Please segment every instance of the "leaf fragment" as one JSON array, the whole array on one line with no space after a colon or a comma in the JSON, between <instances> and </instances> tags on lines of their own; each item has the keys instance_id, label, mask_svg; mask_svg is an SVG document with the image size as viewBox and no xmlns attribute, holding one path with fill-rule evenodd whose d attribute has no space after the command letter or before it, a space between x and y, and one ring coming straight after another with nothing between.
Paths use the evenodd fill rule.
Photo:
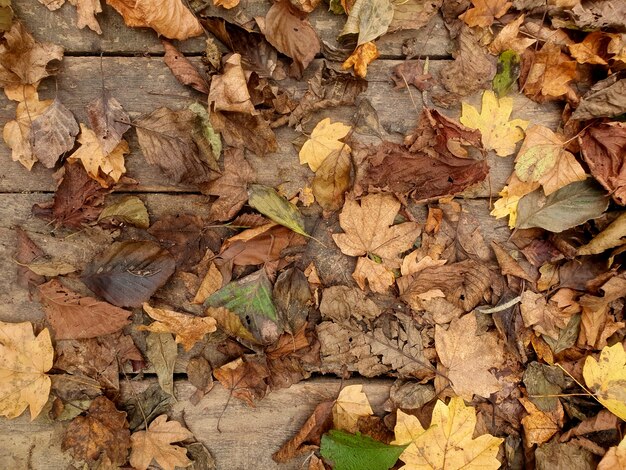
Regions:
<instances>
[{"instance_id":1,"label":"leaf fragment","mask_svg":"<svg viewBox=\"0 0 626 470\"><path fill-rule=\"evenodd\" d=\"M406 449L407 445L393 446L375 440L368 436L357 434L352 434L339 430L332 430L322 436L320 452L323 457L333 462L335 470L352 470L356 469L381 470L387 470L393 467L401 453Z\"/></svg>"},{"instance_id":2,"label":"leaf fragment","mask_svg":"<svg viewBox=\"0 0 626 470\"><path fill-rule=\"evenodd\" d=\"M626 420L626 353L622 344L618 342L612 346L607 346L602 349L598 360L591 356L587 356L583 369L583 375L586 384L600 402L611 412L623 420Z\"/></svg>"}]
</instances>

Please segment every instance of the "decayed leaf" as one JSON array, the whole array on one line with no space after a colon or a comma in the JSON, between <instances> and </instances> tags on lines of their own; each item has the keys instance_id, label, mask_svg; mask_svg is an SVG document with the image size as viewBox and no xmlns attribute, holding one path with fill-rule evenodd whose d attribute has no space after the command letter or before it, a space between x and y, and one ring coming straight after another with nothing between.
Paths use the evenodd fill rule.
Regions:
<instances>
[{"instance_id":1,"label":"decayed leaf","mask_svg":"<svg viewBox=\"0 0 626 470\"><path fill-rule=\"evenodd\" d=\"M83 297L65 287L57 280L52 280L39 287L40 298L45 310L47 322L51 325L57 340L70 339L92 338L112 333L121 329L130 322L129 316L133 313L90 297Z\"/></svg>"},{"instance_id":2,"label":"decayed leaf","mask_svg":"<svg viewBox=\"0 0 626 470\"><path fill-rule=\"evenodd\" d=\"M123 135L130 127L130 118L121 105L110 93L107 89L103 89L102 94L99 98L89 103L86 108L90 125L99 141L103 153L107 155L113 151L122 140Z\"/></svg>"},{"instance_id":3,"label":"decayed leaf","mask_svg":"<svg viewBox=\"0 0 626 470\"><path fill-rule=\"evenodd\" d=\"M79 416L73 419L65 431L62 447L64 451L69 450L74 458L90 463L94 463L100 459L113 467L121 466L126 463L130 446L130 433L126 419L126 413L117 410L114 404L105 397L100 396L93 400L85 416Z\"/></svg>"},{"instance_id":4,"label":"decayed leaf","mask_svg":"<svg viewBox=\"0 0 626 470\"><path fill-rule=\"evenodd\" d=\"M555 304L551 302L547 302L542 294L537 294L530 291L523 291L521 299L521 304L520 309L525 326L532 327L537 332L548 336L556 340L559 336L559 331L567 326L572 315L564 311Z\"/></svg>"},{"instance_id":5,"label":"decayed leaf","mask_svg":"<svg viewBox=\"0 0 626 470\"><path fill-rule=\"evenodd\" d=\"M203 31L202 27L197 19L187 8L182 0L107 0L107 3L117 10L123 17L126 25L132 27L149 27L153 29L159 34L171 39L182 40L201 35Z\"/></svg>"},{"instance_id":6,"label":"decayed leaf","mask_svg":"<svg viewBox=\"0 0 626 470\"><path fill-rule=\"evenodd\" d=\"M337 470L363 469L374 470L387 470L393 467L400 455L407 446L392 446L373 439L367 435L347 433L339 430L331 430L322 437L320 451L321 456L333 463L333 468Z\"/></svg>"},{"instance_id":7,"label":"decayed leaf","mask_svg":"<svg viewBox=\"0 0 626 470\"><path fill-rule=\"evenodd\" d=\"M625 326L624 322L616 322L610 312L612 302L624 296L624 292L626 292L626 280L621 276L614 276L601 286L600 291L603 295L601 297L588 294L581 297L578 302L582 308L581 328L578 343L581 345L586 345L596 349L606 347L608 338Z\"/></svg>"},{"instance_id":8,"label":"decayed leaf","mask_svg":"<svg viewBox=\"0 0 626 470\"><path fill-rule=\"evenodd\" d=\"M98 34L102 34L100 26L96 18L96 14L102 13L101 0L67 0L71 5L75 6L77 10L76 12L77 18L76 25L79 29L83 29L86 26ZM49 10L53 11L59 9L65 2L65 0L39 0L39 2L45 5Z\"/></svg>"},{"instance_id":9,"label":"decayed leaf","mask_svg":"<svg viewBox=\"0 0 626 470\"><path fill-rule=\"evenodd\" d=\"M533 402L526 398L519 398L520 401L529 414L520 420L523 426L525 439L531 445L538 444L540 445L548 441L560 428L556 418L553 413L543 411L533 404Z\"/></svg>"},{"instance_id":10,"label":"decayed leaf","mask_svg":"<svg viewBox=\"0 0 626 470\"><path fill-rule=\"evenodd\" d=\"M312 191L316 201L324 210L333 211L340 209L343 205L345 192L350 188L352 181L351 175L352 169L352 161L349 148L346 144L340 149L333 152L327 157L317 170L315 177L312 183Z\"/></svg>"},{"instance_id":11,"label":"decayed leaf","mask_svg":"<svg viewBox=\"0 0 626 470\"><path fill-rule=\"evenodd\" d=\"M181 343L185 350L188 351L207 334L216 331L216 322L214 318L208 317L198 317L173 311L174 310L153 308L148 304L144 302L143 307L144 311L156 321L146 326L141 326L137 329L149 331L156 333L170 333L175 334L176 343Z\"/></svg>"},{"instance_id":12,"label":"decayed leaf","mask_svg":"<svg viewBox=\"0 0 626 470\"><path fill-rule=\"evenodd\" d=\"M255 344L260 342L252 333L252 332L245 327L240 317L237 313L224 308L214 308L208 307L205 314L215 319L220 329L224 331L227 335Z\"/></svg>"},{"instance_id":13,"label":"decayed leaf","mask_svg":"<svg viewBox=\"0 0 626 470\"><path fill-rule=\"evenodd\" d=\"M78 140L81 145L73 154L68 157L68 162L71 163L81 161L89 176L100 183L104 187L110 187L106 177L110 177L114 182L118 182L121 177L126 171L124 164L124 155L130 152L128 144L125 140L121 140L117 146L108 154L105 153L97 136L92 130L81 124L81 133Z\"/></svg>"},{"instance_id":14,"label":"decayed leaf","mask_svg":"<svg viewBox=\"0 0 626 470\"><path fill-rule=\"evenodd\" d=\"M405 0L392 3L394 11L393 19L389 27L389 32L394 32L400 30L417 30L427 25L432 17L436 15L443 2L442 0Z\"/></svg>"},{"instance_id":15,"label":"decayed leaf","mask_svg":"<svg viewBox=\"0 0 626 470\"><path fill-rule=\"evenodd\" d=\"M164 61L178 81L184 85L189 85L196 90L205 94L209 94L209 86L206 80L195 67L173 44L163 39L161 42L165 50Z\"/></svg>"},{"instance_id":16,"label":"decayed leaf","mask_svg":"<svg viewBox=\"0 0 626 470\"><path fill-rule=\"evenodd\" d=\"M242 400L252 407L254 407L254 400L264 398L268 387L265 380L270 374L265 363L258 360L239 358L213 371L215 378L226 388L230 390L233 396Z\"/></svg>"},{"instance_id":17,"label":"decayed leaf","mask_svg":"<svg viewBox=\"0 0 626 470\"><path fill-rule=\"evenodd\" d=\"M354 67L355 76L362 78L366 78L368 65L380 56L380 54L375 43L370 41L359 45L351 55L342 65L342 69L346 70Z\"/></svg>"},{"instance_id":18,"label":"decayed leaf","mask_svg":"<svg viewBox=\"0 0 626 470\"><path fill-rule=\"evenodd\" d=\"M497 55L507 50L512 50L521 55L528 47L536 42L536 39L524 37L518 38L520 27L524 21L524 15L520 15L517 19L507 24L498 34L488 47L489 50L492 54Z\"/></svg>"},{"instance_id":19,"label":"decayed leaf","mask_svg":"<svg viewBox=\"0 0 626 470\"><path fill-rule=\"evenodd\" d=\"M559 97L568 93L570 89L568 83L575 78L576 70L576 62L567 59L569 57L562 53L560 47L552 42L546 42L542 48L536 53L531 53L528 49L523 57L524 62L529 64L527 68L523 68L526 72L520 79L524 93L531 98L536 99L543 96L552 97Z\"/></svg>"},{"instance_id":20,"label":"decayed leaf","mask_svg":"<svg viewBox=\"0 0 626 470\"><path fill-rule=\"evenodd\" d=\"M626 213L622 213L608 226L588 243L577 250L577 255L585 255L598 254L610 249L626 244Z\"/></svg>"},{"instance_id":21,"label":"decayed leaf","mask_svg":"<svg viewBox=\"0 0 626 470\"><path fill-rule=\"evenodd\" d=\"M583 97L574 113L572 115L572 119L583 120L589 120L598 117L613 117L618 116L626 112L626 79L622 78L620 79L618 74L614 74L606 79L596 83Z\"/></svg>"},{"instance_id":22,"label":"decayed leaf","mask_svg":"<svg viewBox=\"0 0 626 470\"><path fill-rule=\"evenodd\" d=\"M158 383L162 390L172 396L174 396L174 381L173 377L175 364L177 356L177 346L171 334L167 333L158 333L150 332L146 338L146 356L154 368L157 375Z\"/></svg>"},{"instance_id":23,"label":"decayed leaf","mask_svg":"<svg viewBox=\"0 0 626 470\"><path fill-rule=\"evenodd\" d=\"M257 113L251 101L246 79L241 64L241 55L237 54L233 54L225 61L222 75L217 75L212 78L208 99L211 108L217 111L228 111L251 114Z\"/></svg>"},{"instance_id":24,"label":"decayed leaf","mask_svg":"<svg viewBox=\"0 0 626 470\"><path fill-rule=\"evenodd\" d=\"M495 150L496 154L503 157L510 155L515 151L516 143L522 139L528 122L520 119L509 120L513 107L513 98L504 98L498 99L492 91L486 90L482 98L482 108L480 113L472 106L462 102L462 114L459 122L470 128L480 130L484 147L489 150Z\"/></svg>"},{"instance_id":25,"label":"decayed leaf","mask_svg":"<svg viewBox=\"0 0 626 470\"><path fill-rule=\"evenodd\" d=\"M501 269L502 275L512 275L533 283L534 280L507 251L494 241L492 241L491 245Z\"/></svg>"},{"instance_id":26,"label":"decayed leaf","mask_svg":"<svg viewBox=\"0 0 626 470\"><path fill-rule=\"evenodd\" d=\"M589 220L600 216L606 209L608 205L608 198L603 190L588 180L568 184L545 198L542 191L537 190L521 198L517 208L518 214L516 222L516 228L526 228L539 227L554 232L561 232Z\"/></svg>"},{"instance_id":27,"label":"decayed leaf","mask_svg":"<svg viewBox=\"0 0 626 470\"><path fill-rule=\"evenodd\" d=\"M119 306L139 307L151 297L157 289L164 285L175 270L175 262L172 256L157 244L150 241L128 241L115 243L97 257L84 269L81 279L91 290L113 304Z\"/></svg>"},{"instance_id":28,"label":"decayed leaf","mask_svg":"<svg viewBox=\"0 0 626 470\"><path fill-rule=\"evenodd\" d=\"M626 401L624 398L626 395L626 353L622 344L619 342L612 346L607 346L602 349L599 360L597 360L590 355L586 358L583 370L583 375L586 384L598 400L611 412L623 420L626 420Z\"/></svg>"},{"instance_id":29,"label":"decayed leaf","mask_svg":"<svg viewBox=\"0 0 626 470\"><path fill-rule=\"evenodd\" d=\"M474 27L490 27L496 19L504 15L512 5L512 3L506 0L471 0L473 7L461 16L467 25Z\"/></svg>"},{"instance_id":30,"label":"decayed leaf","mask_svg":"<svg viewBox=\"0 0 626 470\"><path fill-rule=\"evenodd\" d=\"M51 43L37 43L21 22L17 21L12 24L11 29L4 34L4 43L0 49L0 86L5 87L29 84L37 85L41 79L56 73L54 61L60 61L63 56L63 48Z\"/></svg>"},{"instance_id":31,"label":"decayed leaf","mask_svg":"<svg viewBox=\"0 0 626 470\"><path fill-rule=\"evenodd\" d=\"M167 415L163 414L154 419L146 431L139 431L132 434L131 439L132 448L130 458L130 464L135 468L139 470L146 470L153 460L165 470L174 470L176 466L184 468L189 466L193 463L186 455L186 448L171 444L192 438L193 434L179 423L175 421L167 421Z\"/></svg>"},{"instance_id":32,"label":"decayed leaf","mask_svg":"<svg viewBox=\"0 0 626 470\"><path fill-rule=\"evenodd\" d=\"M98 217L98 222L105 220L112 220L118 223L133 225L140 228L146 229L150 226L148 210L142 200L136 196L128 195L123 197L114 203L109 205L104 208Z\"/></svg>"},{"instance_id":33,"label":"decayed leaf","mask_svg":"<svg viewBox=\"0 0 626 470\"><path fill-rule=\"evenodd\" d=\"M54 352L48 329L45 329L35 337L30 322L14 323L0 322L0 415L12 419L20 415L29 407L31 420L35 419L40 413L47 401L51 386L51 380L45 373L52 368Z\"/></svg>"},{"instance_id":34,"label":"decayed leaf","mask_svg":"<svg viewBox=\"0 0 626 470\"><path fill-rule=\"evenodd\" d=\"M394 15L394 10L390 0L357 0L349 11L348 18L343 29L339 35L339 40L345 40L357 36L357 46L374 40L386 33Z\"/></svg>"},{"instance_id":35,"label":"decayed leaf","mask_svg":"<svg viewBox=\"0 0 626 470\"><path fill-rule=\"evenodd\" d=\"M252 207L275 222L288 228L301 235L308 236L305 230L303 217L295 205L290 202L283 197L273 188L264 185L254 184L249 187L248 192L248 204Z\"/></svg>"},{"instance_id":36,"label":"decayed leaf","mask_svg":"<svg viewBox=\"0 0 626 470\"><path fill-rule=\"evenodd\" d=\"M345 146L350 152L350 147L339 140L343 138L350 132L351 127L339 122L332 123L329 117L317 123L309 138L300 149L299 156L301 164L308 164L312 171L316 172L328 156L333 152L342 150Z\"/></svg>"},{"instance_id":37,"label":"decayed leaf","mask_svg":"<svg viewBox=\"0 0 626 470\"><path fill-rule=\"evenodd\" d=\"M53 103L48 107L37 117L33 119L29 109L30 116L32 120L31 128L32 150L34 156L47 168L53 168L62 155L72 149L74 145L75 137L79 131L78 125L72 113L56 98Z\"/></svg>"},{"instance_id":38,"label":"decayed leaf","mask_svg":"<svg viewBox=\"0 0 626 470\"><path fill-rule=\"evenodd\" d=\"M431 85L430 80L434 77L429 73L425 73L420 60L407 60L402 63L394 67L392 78L395 83L394 89L399 89L409 85L414 85L419 91L426 91Z\"/></svg>"},{"instance_id":39,"label":"decayed leaf","mask_svg":"<svg viewBox=\"0 0 626 470\"><path fill-rule=\"evenodd\" d=\"M333 409L333 420L334 428L352 433L358 431L358 424L359 417L373 415L373 411L365 394L362 390L363 385L353 385L344 387L339 394L335 402Z\"/></svg>"},{"instance_id":40,"label":"decayed leaf","mask_svg":"<svg viewBox=\"0 0 626 470\"><path fill-rule=\"evenodd\" d=\"M400 410L397 411L397 420L394 430L396 439L391 443L397 445L410 444L400 456L400 460L406 463L401 470L439 469L496 470L502 465L496 458L500 445L504 440L485 433L473 440L477 420L474 408L466 407L462 399L454 397L447 406L443 402L438 400L433 411L430 427L425 430L415 416L406 414Z\"/></svg>"},{"instance_id":41,"label":"decayed leaf","mask_svg":"<svg viewBox=\"0 0 626 470\"><path fill-rule=\"evenodd\" d=\"M446 374L452 383L452 387L456 394L470 401L474 394L487 398L493 393L499 391L501 386L496 378L489 370L501 366L504 361L504 349L495 332L487 332L479 336L477 334L477 322L475 313L470 313L458 319L453 321L447 331L437 324L435 332L435 344L437 352L442 363L448 370Z\"/></svg>"},{"instance_id":42,"label":"decayed leaf","mask_svg":"<svg viewBox=\"0 0 626 470\"><path fill-rule=\"evenodd\" d=\"M210 121L215 131L219 132L227 145L241 149L245 148L250 150L257 155L262 156L276 151L278 147L276 136L265 119L260 114L254 115L232 112L213 112L210 116Z\"/></svg>"},{"instance_id":43,"label":"decayed leaf","mask_svg":"<svg viewBox=\"0 0 626 470\"><path fill-rule=\"evenodd\" d=\"M289 0L279 0L272 5L265 18L265 26L264 31L267 41L279 51L292 58L291 75L297 78L301 78L304 68L305 70L320 50L320 43L316 32L308 21L307 16L292 6Z\"/></svg>"},{"instance_id":44,"label":"decayed leaf","mask_svg":"<svg viewBox=\"0 0 626 470\"><path fill-rule=\"evenodd\" d=\"M131 431L135 431L146 427L146 420L148 423L158 416L170 412L173 400L172 396L163 391L157 383L153 383L141 393L136 393L131 396L122 404L122 408L127 412L128 419Z\"/></svg>"}]
</instances>

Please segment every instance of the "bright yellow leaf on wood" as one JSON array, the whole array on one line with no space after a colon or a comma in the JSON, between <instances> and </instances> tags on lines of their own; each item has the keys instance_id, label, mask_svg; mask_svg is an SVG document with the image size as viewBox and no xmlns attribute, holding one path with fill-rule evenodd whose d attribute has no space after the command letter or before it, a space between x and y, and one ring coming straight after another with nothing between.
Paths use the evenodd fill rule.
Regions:
<instances>
[{"instance_id":1,"label":"bright yellow leaf on wood","mask_svg":"<svg viewBox=\"0 0 626 470\"><path fill-rule=\"evenodd\" d=\"M498 218L509 216L509 227L514 229L516 222L518 201L525 195L537 189L539 186L539 182L522 182L514 173L510 179L508 185L503 188L498 195L502 196L494 203L494 207L490 214L495 217Z\"/></svg>"},{"instance_id":2,"label":"bright yellow leaf on wood","mask_svg":"<svg viewBox=\"0 0 626 470\"><path fill-rule=\"evenodd\" d=\"M374 42L369 41L358 46L351 55L342 65L342 69L348 69L354 67L355 75L362 78L366 78L368 65L380 56L380 54Z\"/></svg>"},{"instance_id":3,"label":"bright yellow leaf on wood","mask_svg":"<svg viewBox=\"0 0 626 470\"><path fill-rule=\"evenodd\" d=\"M605 347L602 350L598 361L591 356L587 356L583 370L583 375L586 385L599 401L603 405L614 414L623 420L626 420L626 352L621 342L614 345Z\"/></svg>"},{"instance_id":4,"label":"bright yellow leaf on wood","mask_svg":"<svg viewBox=\"0 0 626 470\"><path fill-rule=\"evenodd\" d=\"M330 117L319 122L313 130L309 139L304 144L299 153L300 163L303 164L307 163L312 171L316 171L327 157L333 152L341 149L346 145L338 140L345 137L352 128L340 122L331 123Z\"/></svg>"},{"instance_id":5,"label":"bright yellow leaf on wood","mask_svg":"<svg viewBox=\"0 0 626 470\"><path fill-rule=\"evenodd\" d=\"M21 415L29 405L31 420L38 416L48 399L52 380L44 373L52 368L54 353L48 329L44 329L37 337L34 336L32 326L30 322L14 323L0 322L0 415L11 419Z\"/></svg>"},{"instance_id":6,"label":"bright yellow leaf on wood","mask_svg":"<svg viewBox=\"0 0 626 470\"><path fill-rule=\"evenodd\" d=\"M68 159L69 162L81 161L89 176L100 183L104 187L108 187L109 183L104 175L108 176L116 183L126 171L124 163L124 155L129 153L128 143L123 139L109 154L104 154L100 141L94 131L80 123L81 133L78 140L81 145Z\"/></svg>"},{"instance_id":7,"label":"bright yellow leaf on wood","mask_svg":"<svg viewBox=\"0 0 626 470\"><path fill-rule=\"evenodd\" d=\"M460 398L454 397L447 406L441 401L437 401L433 413L430 427L425 430L415 416L406 414L398 409L396 425L394 429L396 439L390 444L399 445L410 444L399 458L406 464L400 470L458 470L497 470L501 465L496 457L503 439L486 434L473 439L476 423L476 414L474 408L465 406L464 401Z\"/></svg>"},{"instance_id":8,"label":"bright yellow leaf on wood","mask_svg":"<svg viewBox=\"0 0 626 470\"><path fill-rule=\"evenodd\" d=\"M488 90L483 93L481 112L467 103L462 103L462 114L459 122L470 128L480 130L484 147L489 150L493 150L500 156L504 157L514 153L516 144L524 137L524 131L528 125L528 121L517 119L508 121L513 109L513 98L506 97L498 99L493 91Z\"/></svg>"},{"instance_id":9,"label":"bright yellow leaf on wood","mask_svg":"<svg viewBox=\"0 0 626 470\"><path fill-rule=\"evenodd\" d=\"M357 424L359 417L373 415L373 411L365 394L362 390L362 385L353 385L342 388L333 408L333 421L335 429L343 430L354 434L358 429Z\"/></svg>"},{"instance_id":10,"label":"bright yellow leaf on wood","mask_svg":"<svg viewBox=\"0 0 626 470\"><path fill-rule=\"evenodd\" d=\"M181 343L186 351L188 351L207 334L216 331L217 327L216 319L211 317L199 317L170 310L154 308L144 302L143 309L150 317L156 321L149 325L145 326L139 326L137 329L151 331L157 333L172 333L176 335L176 343Z\"/></svg>"}]
</instances>

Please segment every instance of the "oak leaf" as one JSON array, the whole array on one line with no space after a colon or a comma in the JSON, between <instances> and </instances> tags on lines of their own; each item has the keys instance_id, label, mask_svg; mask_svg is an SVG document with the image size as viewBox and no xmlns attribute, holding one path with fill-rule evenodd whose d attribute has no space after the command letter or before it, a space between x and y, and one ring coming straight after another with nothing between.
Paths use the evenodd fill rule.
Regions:
<instances>
[{"instance_id":1,"label":"oak leaf","mask_svg":"<svg viewBox=\"0 0 626 470\"><path fill-rule=\"evenodd\" d=\"M126 25L132 27L149 27L153 29L159 34L171 39L185 40L202 34L203 30L198 20L194 15L184 4L183 0L107 0L107 4L109 4L123 16Z\"/></svg>"},{"instance_id":2,"label":"oak leaf","mask_svg":"<svg viewBox=\"0 0 626 470\"><path fill-rule=\"evenodd\" d=\"M462 114L459 122L470 128L480 130L484 147L489 150L494 150L498 156L504 157L512 154L515 150L516 143L523 138L523 132L528 125L528 121L519 119L509 120L513 107L513 99L506 97L498 99L492 91L486 90L482 97L482 107L480 115L474 106L462 102Z\"/></svg>"},{"instance_id":3,"label":"oak leaf","mask_svg":"<svg viewBox=\"0 0 626 470\"><path fill-rule=\"evenodd\" d=\"M30 322L14 323L0 322L0 415L12 419L20 415L30 406L31 421L37 417L47 402L51 386L51 380L45 373L52 368L54 352L51 341L49 330L45 329L35 337Z\"/></svg>"},{"instance_id":4,"label":"oak leaf","mask_svg":"<svg viewBox=\"0 0 626 470\"><path fill-rule=\"evenodd\" d=\"M396 424L394 430L396 439L391 443L397 445L410 444L402 454L399 459L406 463L400 470L456 469L479 470L497 470L501 464L496 458L503 439L486 434L473 438L477 422L475 409L471 407L466 407L462 399L454 396L448 405L438 400L433 411L430 428L424 429L416 417L398 410Z\"/></svg>"},{"instance_id":5,"label":"oak leaf","mask_svg":"<svg viewBox=\"0 0 626 470\"><path fill-rule=\"evenodd\" d=\"M367 69L368 65L379 57L380 55L375 43L370 41L359 45L357 47L351 55L346 59L342 65L342 69L346 70L354 67L354 72L357 77L365 78L367 74Z\"/></svg>"},{"instance_id":6,"label":"oak leaf","mask_svg":"<svg viewBox=\"0 0 626 470\"><path fill-rule=\"evenodd\" d=\"M351 127L340 122L332 123L329 117L318 122L307 141L306 141L299 152L300 164L308 164L312 171L316 172L328 156L335 151L343 151L342 149L346 146L349 153L350 147L339 140L347 136L351 129Z\"/></svg>"},{"instance_id":7,"label":"oak leaf","mask_svg":"<svg viewBox=\"0 0 626 470\"><path fill-rule=\"evenodd\" d=\"M153 460L165 470L173 470L177 467L188 467L193 463L186 455L186 448L171 444L192 438L193 434L176 421L167 421L167 415L163 414L154 419L146 430L133 433L131 437L132 448L130 458L130 465L139 470L146 470Z\"/></svg>"},{"instance_id":8,"label":"oak leaf","mask_svg":"<svg viewBox=\"0 0 626 470\"><path fill-rule=\"evenodd\" d=\"M611 412L623 420L626 420L626 401L624 398L626 395L626 353L622 344L618 342L612 346L607 346L602 349L599 360L591 356L587 356L583 369L583 375L586 384L597 399L601 403Z\"/></svg>"},{"instance_id":9,"label":"oak leaf","mask_svg":"<svg viewBox=\"0 0 626 470\"><path fill-rule=\"evenodd\" d=\"M373 415L373 411L370 405L368 398L362 390L363 385L351 385L343 388L340 392L335 402L333 409L333 420L334 428L352 433L358 432L358 421L360 417Z\"/></svg>"},{"instance_id":10,"label":"oak leaf","mask_svg":"<svg viewBox=\"0 0 626 470\"><path fill-rule=\"evenodd\" d=\"M143 307L144 311L155 321L149 325L137 327L138 329L149 331L156 333L171 333L175 334L176 343L181 343L186 352L188 351L207 334L216 331L216 322L214 318L208 317L199 317L181 313L166 309L153 308L148 304L144 302Z\"/></svg>"},{"instance_id":11,"label":"oak leaf","mask_svg":"<svg viewBox=\"0 0 626 470\"><path fill-rule=\"evenodd\" d=\"M472 27L480 27L485 28L491 26L496 19L504 15L512 5L512 3L506 0L471 0L473 7L460 16L466 24Z\"/></svg>"}]
</instances>

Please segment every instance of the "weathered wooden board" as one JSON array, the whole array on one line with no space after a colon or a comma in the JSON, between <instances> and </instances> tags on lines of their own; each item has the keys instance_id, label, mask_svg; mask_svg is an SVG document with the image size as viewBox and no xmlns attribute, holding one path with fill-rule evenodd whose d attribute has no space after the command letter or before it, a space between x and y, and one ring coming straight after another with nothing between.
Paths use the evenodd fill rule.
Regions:
<instances>
[{"instance_id":1,"label":"weathered wooden board","mask_svg":"<svg viewBox=\"0 0 626 470\"><path fill-rule=\"evenodd\" d=\"M51 12L36 0L15 0L12 5L17 15L28 27L37 38L61 45L72 55L107 54L163 54L163 48L155 32L151 29L126 27L121 16L111 7L103 3L103 13L96 15L103 33L99 35L87 28L80 30L76 27L76 9L67 3L57 11ZM442 18L437 14L430 23L419 30L403 31L385 35L376 43L383 58L404 58L401 49L405 40L414 39L422 55L440 58L450 56L452 44ZM332 14L321 5L310 17L311 24L322 40L337 47L336 37L343 28L346 17ZM272 3L267 0L243 0L237 8L227 11L222 8L210 6L210 15L221 16L240 23L258 16L264 17ZM197 54L204 52L205 46L204 36L180 42L180 47L183 52ZM205 3L212 4L212 0Z\"/></svg>"},{"instance_id":2,"label":"weathered wooden board","mask_svg":"<svg viewBox=\"0 0 626 470\"><path fill-rule=\"evenodd\" d=\"M362 384L376 414L383 412L383 405L389 394L390 380L351 380L343 382L339 379L319 378L315 380L298 383L290 388L273 392L259 402L256 408L251 408L236 399L231 399L224 412L230 394L218 383L201 402L194 406L188 400L195 390L187 381L177 382L175 392L179 401L174 407L173 418L181 421L193 432L196 439L207 447L215 458L218 470L299 470L306 455L285 464L277 465L270 457L286 441L293 436L320 402L335 399L342 385ZM12 421L0 420L0 468L11 470L65 470L72 458L61 451L61 441L66 423L52 423L43 415L31 423L26 415ZM140 382L124 382L122 390L122 399L128 398L148 387L153 381L145 380Z\"/></svg>"},{"instance_id":3,"label":"weathered wooden board","mask_svg":"<svg viewBox=\"0 0 626 470\"><path fill-rule=\"evenodd\" d=\"M76 116L79 122L88 123L85 106L100 95L102 86L101 64L106 86L133 118L162 106L179 109L197 100L205 99L202 95L179 84L160 58L116 57L65 57L61 71L56 79L47 79L40 87L40 95L45 98L58 97ZM413 87L409 93L406 89L394 90L390 71L400 61L375 61L368 75L369 86L364 96L370 100L377 111L383 128L390 131L389 139L396 140L413 128L422 105L421 94ZM271 185L287 183L288 189L294 191L310 183L314 175L306 165L300 165L296 150L291 142L300 135L292 129L284 127L277 131L279 150L270 156L259 157L249 153L248 157L258 176L259 182ZM3 144L0 148L0 158L5 162L0 168L0 192L53 191L55 184L51 177L52 170L48 170L37 164L30 173L19 163L11 161L10 150ZM146 163L138 147L135 133L132 129L127 133L130 143L131 152L127 159L128 175L141 183L130 190L146 192L171 191L193 191L193 187L172 184L154 167ZM520 95L514 95L514 116L554 128L560 120L556 105L540 105ZM491 167L490 180L467 194L478 197L497 194L511 173L513 157L501 158L492 153L487 157ZM342 107L318 113L304 127L308 133L323 116L349 123L355 111L354 107ZM0 101L0 124L14 119L16 104L3 97ZM285 86L296 94L301 94L307 87L306 82L285 81ZM430 61L430 70L435 74L449 63L448 61ZM310 68L305 78L310 76L322 65L319 59ZM461 110L457 107L444 112L458 118ZM478 94L467 101L479 105L480 98Z\"/></svg>"}]
</instances>

